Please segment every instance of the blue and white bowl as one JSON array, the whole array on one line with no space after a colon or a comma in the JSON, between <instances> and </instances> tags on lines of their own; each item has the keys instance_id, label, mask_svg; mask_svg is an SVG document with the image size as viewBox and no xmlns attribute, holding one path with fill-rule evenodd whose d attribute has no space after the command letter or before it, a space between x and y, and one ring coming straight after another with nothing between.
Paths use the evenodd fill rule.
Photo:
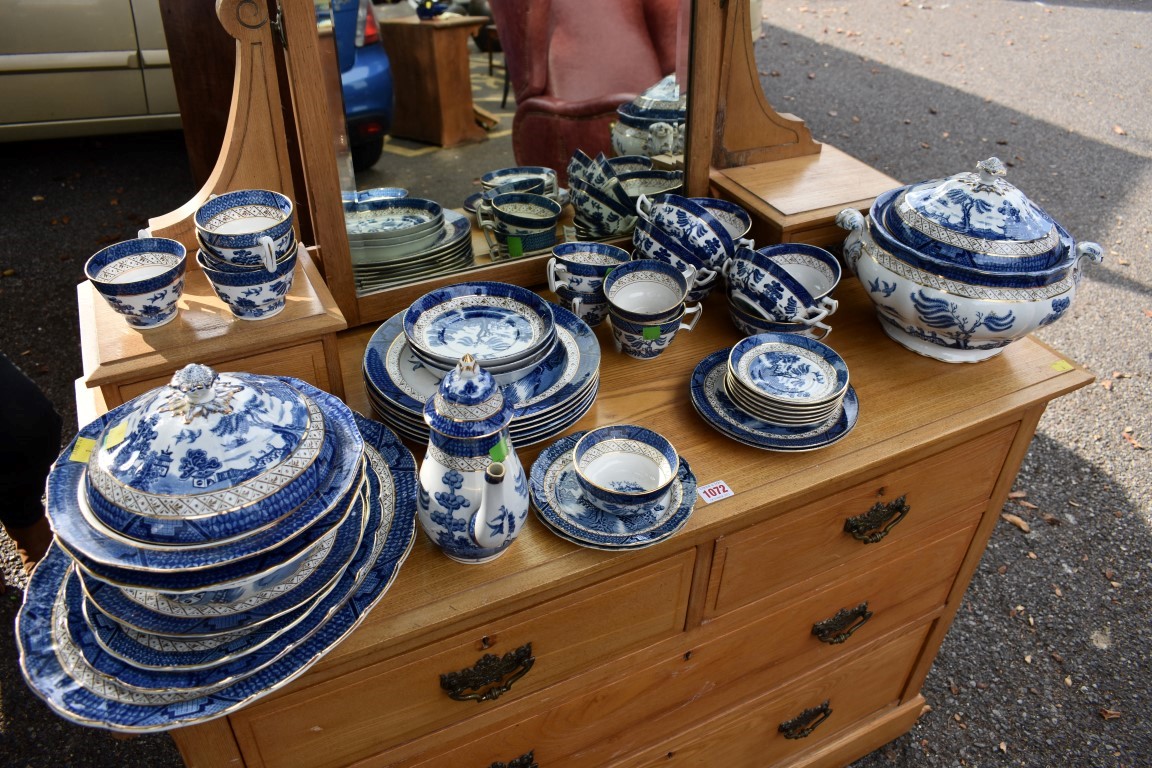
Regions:
<instances>
[{"instance_id":1,"label":"blue and white bowl","mask_svg":"<svg viewBox=\"0 0 1152 768\"><path fill-rule=\"evenodd\" d=\"M99 251L89 258L85 265L85 275L97 291L116 312L123 315L131 327L143 330L159 327L173 320L177 313L177 303L183 292L186 268L186 248L178 241L162 238L139 238L114 244Z\"/></svg>"},{"instance_id":2,"label":"blue and white bowl","mask_svg":"<svg viewBox=\"0 0 1152 768\"><path fill-rule=\"evenodd\" d=\"M290 198L278 192L266 190L238 190L214 197L199 207L194 216L196 234L202 245L218 258L229 263L249 266L269 263L294 251L296 244L293 228L294 220L294 207ZM265 249L270 240L271 257Z\"/></svg>"},{"instance_id":3,"label":"blue and white bowl","mask_svg":"<svg viewBox=\"0 0 1152 768\"><path fill-rule=\"evenodd\" d=\"M723 271L730 293L761 313L765 318L781 322L797 322L814 323L822 320L837 309L838 305L835 299L827 296L817 299L790 272L763 253L742 247L725 265Z\"/></svg>"},{"instance_id":4,"label":"blue and white bowl","mask_svg":"<svg viewBox=\"0 0 1152 768\"><path fill-rule=\"evenodd\" d=\"M573 463L581 491L587 501L602 511L621 516L651 513L655 507L662 506L679 469L679 458L672 444L656 431L633 425L612 425L590 430L576 444L573 450Z\"/></svg>"},{"instance_id":5,"label":"blue and white bowl","mask_svg":"<svg viewBox=\"0 0 1152 768\"><path fill-rule=\"evenodd\" d=\"M260 270L226 270L210 263L202 251L198 251L198 263L218 297L226 304L235 317L246 320L259 320L275 316L286 307L287 295L292 287L297 259L295 252L277 263L274 271Z\"/></svg>"}]
</instances>

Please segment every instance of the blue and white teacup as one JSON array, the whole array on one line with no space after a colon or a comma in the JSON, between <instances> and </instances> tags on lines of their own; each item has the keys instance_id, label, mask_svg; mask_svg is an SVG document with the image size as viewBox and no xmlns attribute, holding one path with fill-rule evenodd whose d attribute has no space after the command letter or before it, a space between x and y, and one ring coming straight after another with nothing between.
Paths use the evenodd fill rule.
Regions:
<instances>
[{"instance_id":1,"label":"blue and white teacup","mask_svg":"<svg viewBox=\"0 0 1152 768\"><path fill-rule=\"evenodd\" d=\"M726 263L723 270L731 297L737 298L767 319L783 322L799 322L813 324L822 320L837 309L838 303L828 295L817 299L782 266L763 254L743 247L735 257Z\"/></svg>"},{"instance_id":2,"label":"blue and white teacup","mask_svg":"<svg viewBox=\"0 0 1152 768\"><path fill-rule=\"evenodd\" d=\"M275 271L277 261L295 250L296 242L293 228L294 212L292 201L282 193L266 190L238 190L214 197L199 207L194 215L195 230L202 247L220 260L241 266L262 266L269 271Z\"/></svg>"},{"instance_id":3,"label":"blue and white teacup","mask_svg":"<svg viewBox=\"0 0 1152 768\"><path fill-rule=\"evenodd\" d=\"M728 293L728 310L730 319L735 328L746 336L756 335L762 333L784 333L801 335L818 340L824 340L831 332L831 326L821 320L812 323L796 322L781 322L764 318L755 308L743 302L740 298Z\"/></svg>"},{"instance_id":4,"label":"blue and white teacup","mask_svg":"<svg viewBox=\"0 0 1152 768\"><path fill-rule=\"evenodd\" d=\"M629 253L621 248L603 243L574 241L555 245L552 250L553 255L547 264L546 275L550 290L555 292L560 285L573 292L598 295L601 301L605 300L603 293L603 281L606 275L618 266L631 260Z\"/></svg>"},{"instance_id":5,"label":"blue and white teacup","mask_svg":"<svg viewBox=\"0 0 1152 768\"><path fill-rule=\"evenodd\" d=\"M579 439L573 449L573 465L583 498L601 511L618 516L641 514L657 514L664 511L672 484L678 473L679 457L671 443L656 431L634 425L612 425L590 430Z\"/></svg>"},{"instance_id":6,"label":"blue and white teacup","mask_svg":"<svg viewBox=\"0 0 1152 768\"><path fill-rule=\"evenodd\" d=\"M514 166L491 171L481 176L481 183L487 190L504 183L525 178L538 178L544 181L543 195L552 196L558 192L557 175L554 169L540 166Z\"/></svg>"},{"instance_id":7,"label":"blue and white teacup","mask_svg":"<svg viewBox=\"0 0 1152 768\"><path fill-rule=\"evenodd\" d=\"M555 229L562 209L557 202L545 196L537 194L514 192L494 196L489 202L489 208L477 209L477 217L481 222L490 221L510 234L528 234L550 227Z\"/></svg>"},{"instance_id":8,"label":"blue and white teacup","mask_svg":"<svg viewBox=\"0 0 1152 768\"><path fill-rule=\"evenodd\" d=\"M532 253L549 249L556 243L556 227L550 227L540 230L521 230L521 234L511 234L505 229L490 221L480 222L480 226L492 254L502 254L505 258L516 258L528 253Z\"/></svg>"},{"instance_id":9,"label":"blue and white teacup","mask_svg":"<svg viewBox=\"0 0 1152 768\"><path fill-rule=\"evenodd\" d=\"M637 259L616 267L604 280L604 291L612 312L627 320L638 323L658 323L668 320L682 312L686 298L694 281L694 272L688 277L678 269L664 262L651 259Z\"/></svg>"},{"instance_id":10,"label":"blue and white teacup","mask_svg":"<svg viewBox=\"0 0 1152 768\"><path fill-rule=\"evenodd\" d=\"M664 194L651 199L641 195L637 203L637 210L641 217L649 220L665 231L681 238L690 245L700 258L713 268L719 268L730 258L734 256L738 248L754 246L752 241L744 239L734 240L725 226L711 213L692 199L673 194Z\"/></svg>"},{"instance_id":11,"label":"blue and white teacup","mask_svg":"<svg viewBox=\"0 0 1152 768\"><path fill-rule=\"evenodd\" d=\"M609 305L602 295L575 292L562 286L558 286L554 290L561 306L570 311L591 327L596 327L609 315Z\"/></svg>"},{"instance_id":12,"label":"blue and white teacup","mask_svg":"<svg viewBox=\"0 0 1152 768\"><path fill-rule=\"evenodd\" d=\"M224 269L213 265L206 259L203 251L198 251L197 260L217 296L226 304L235 317L246 320L264 319L276 315L285 308L287 295L292 286L297 258L295 253L277 263L275 271Z\"/></svg>"},{"instance_id":13,"label":"blue and white teacup","mask_svg":"<svg viewBox=\"0 0 1152 768\"><path fill-rule=\"evenodd\" d=\"M482 192L480 199L476 207L477 211L482 210L490 212L492 199L500 195L515 193L543 194L545 183L544 179L539 177L524 177L499 184Z\"/></svg>"},{"instance_id":14,"label":"blue and white teacup","mask_svg":"<svg viewBox=\"0 0 1152 768\"><path fill-rule=\"evenodd\" d=\"M692 331L702 314L702 305L696 304L685 308L672 318L658 322L638 323L624 318L609 308L609 315L617 350L635 359L650 359L656 357L669 346L678 331Z\"/></svg>"},{"instance_id":15,"label":"blue and white teacup","mask_svg":"<svg viewBox=\"0 0 1152 768\"><path fill-rule=\"evenodd\" d=\"M107 246L91 256L84 265L85 275L97 291L116 312L124 316L130 326L143 330L159 327L173 320L177 313L177 303L184 289L186 269L186 249L180 242L165 238L138 238Z\"/></svg>"},{"instance_id":16,"label":"blue and white teacup","mask_svg":"<svg viewBox=\"0 0 1152 768\"><path fill-rule=\"evenodd\" d=\"M801 243L783 243L756 249L756 252L784 268L796 281L806 289L813 298L818 300L830 294L840 281L841 275L841 267L839 261L828 251L813 245Z\"/></svg>"}]
</instances>

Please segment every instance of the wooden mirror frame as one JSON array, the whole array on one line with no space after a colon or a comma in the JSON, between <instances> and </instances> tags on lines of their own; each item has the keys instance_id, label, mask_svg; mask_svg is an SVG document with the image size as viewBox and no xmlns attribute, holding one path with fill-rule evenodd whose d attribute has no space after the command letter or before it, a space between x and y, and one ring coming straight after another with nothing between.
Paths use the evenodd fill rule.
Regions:
<instances>
[{"instance_id":1,"label":"wooden mirror frame","mask_svg":"<svg viewBox=\"0 0 1152 768\"><path fill-rule=\"evenodd\" d=\"M406 284L361 297L357 297L343 212L340 181L332 146L332 114L323 76L324 58L316 28L314 3L306 0L216 0L217 15L228 33L237 40L236 76L227 132L217 164L203 188L181 208L150 221L152 234L179 239L191 248L196 247L191 215L211 195L236 188L268 188L283 192L296 200L299 236L306 244L319 246L314 252L327 285L349 326L384 320L429 290L461 280L496 280L528 286L540 285L547 255L491 263L460 273ZM690 196L708 195L710 170L821 152L801 120L774 112L763 95L755 65L747 0L694 0L691 11L692 27L688 134L685 153L686 189ZM474 250L484 260L488 250L483 238L474 233Z\"/></svg>"}]
</instances>

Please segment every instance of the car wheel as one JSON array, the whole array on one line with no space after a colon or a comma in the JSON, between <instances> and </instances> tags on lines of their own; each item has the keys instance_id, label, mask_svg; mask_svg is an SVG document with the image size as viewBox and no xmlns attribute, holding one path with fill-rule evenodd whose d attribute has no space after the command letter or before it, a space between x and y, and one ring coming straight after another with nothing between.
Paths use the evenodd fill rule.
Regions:
<instances>
[{"instance_id":1,"label":"car wheel","mask_svg":"<svg viewBox=\"0 0 1152 768\"><path fill-rule=\"evenodd\" d=\"M368 141L369 142L351 145L353 168L356 172L366 170L376 165L382 154L384 145L384 136Z\"/></svg>"}]
</instances>

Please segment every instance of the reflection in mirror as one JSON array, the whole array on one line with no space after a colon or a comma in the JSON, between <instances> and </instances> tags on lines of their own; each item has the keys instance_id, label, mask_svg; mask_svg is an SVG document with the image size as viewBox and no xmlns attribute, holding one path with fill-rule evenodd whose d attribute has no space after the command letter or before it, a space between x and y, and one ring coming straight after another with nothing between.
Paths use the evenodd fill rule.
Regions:
<instances>
[{"instance_id":1,"label":"reflection in mirror","mask_svg":"<svg viewBox=\"0 0 1152 768\"><path fill-rule=\"evenodd\" d=\"M382 230L363 232L364 220L381 210L394 211L396 203L360 204L361 211L348 210L349 240L358 295L364 295L407 282L490 263L492 254L498 259L532 254L541 242L526 240L530 247L514 247L490 230L488 239L471 237L472 212L484 187L480 179L490 171L520 165L544 166L555 170L560 180L555 200L567 204L567 166L577 148L588 153L662 155L661 161L682 167L683 133L683 119L666 144L651 134L651 126L670 122L666 113L655 120L642 111L627 116L636 126L618 126L620 103L637 112L633 100L667 76L664 94L671 93L672 108L686 93L691 0L614 0L593 14L584 0L490 0L492 17L473 23L466 37L455 37L466 50L476 122L494 123L476 142L447 147L392 135L385 142L380 160L353 173L345 138L337 142L337 159L345 200L379 197L381 188L403 188L411 197L436 202L445 213L441 240L406 253ZM434 69L393 40L394 25L416 22L409 2L372 4L367 0L316 1L331 9L330 37L337 61L343 65L349 47L383 46L388 52L399 103L413 100L399 97L401 86L411 82L412 67L422 67L429 81L436 79ZM369 8L366 33L357 38L340 34L342 7ZM467 252L434 253L456 235L461 210L467 211ZM576 120L538 106L564 99L566 110L591 110ZM344 76L342 112L349 116L349 138L355 143L348 75ZM404 123L402 133L413 133L409 111L392 116L392 124ZM579 213L565 204L560 223L580 222ZM488 3L473 1L460 9L465 13L480 14ZM566 234L588 240L601 230L586 228ZM566 62L557 58L560 52L574 48L578 54ZM530 35L548 35L539 45L524 44ZM450 21L423 22L422 30ZM613 239L626 238L628 231L612 233ZM625 141L622 128L633 128ZM530 56L529 51L555 55ZM654 109L670 105L647 104Z\"/></svg>"}]
</instances>

